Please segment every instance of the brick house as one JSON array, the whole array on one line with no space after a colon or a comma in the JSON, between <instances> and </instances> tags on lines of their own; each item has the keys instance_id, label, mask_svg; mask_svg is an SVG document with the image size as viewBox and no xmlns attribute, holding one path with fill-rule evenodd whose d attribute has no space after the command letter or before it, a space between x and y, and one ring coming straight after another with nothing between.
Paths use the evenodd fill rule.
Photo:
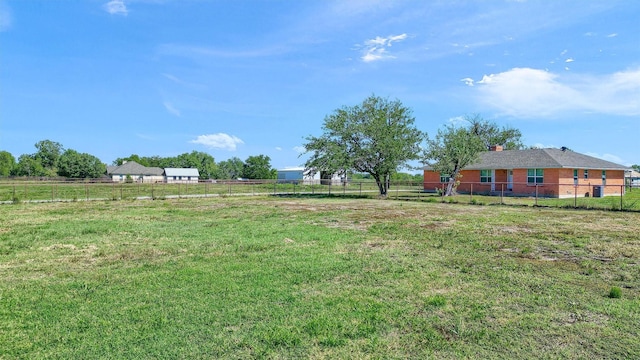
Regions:
<instances>
[{"instance_id":1,"label":"brick house","mask_svg":"<svg viewBox=\"0 0 640 360\"><path fill-rule=\"evenodd\" d=\"M461 172L460 182L457 190L462 193L499 194L522 196L541 196L558 198L619 195L624 192L626 166L578 153L565 148L559 149L552 148L519 150L503 150L502 146L492 146L491 150L481 153L478 161L464 168ZM428 166L424 166L424 190L429 193L443 188L448 181L448 175L436 172Z\"/></svg>"}]
</instances>

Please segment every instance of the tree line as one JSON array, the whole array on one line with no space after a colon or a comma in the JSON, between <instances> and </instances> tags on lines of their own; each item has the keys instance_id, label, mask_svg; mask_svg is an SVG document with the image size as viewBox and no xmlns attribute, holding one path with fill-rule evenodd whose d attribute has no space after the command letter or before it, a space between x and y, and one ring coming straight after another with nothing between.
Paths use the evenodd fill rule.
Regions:
<instances>
[{"instance_id":1,"label":"tree line","mask_svg":"<svg viewBox=\"0 0 640 360\"><path fill-rule=\"evenodd\" d=\"M18 157L17 162L13 155L7 151L0 151L0 176L35 177L97 178L105 176L107 172L107 166L93 155L76 151L72 149L65 149L61 143L50 140L42 140L35 144L36 152L32 154L24 154ZM202 179L235 179L239 178L256 179L275 179L278 171L270 165L270 157L265 155L250 156L244 161L236 157L216 163L214 157L205 152L193 151L172 157L148 156L140 156L135 154L122 158L117 158L112 164L116 166L128 161L134 161L144 166L164 168L197 168Z\"/></svg>"}]
</instances>

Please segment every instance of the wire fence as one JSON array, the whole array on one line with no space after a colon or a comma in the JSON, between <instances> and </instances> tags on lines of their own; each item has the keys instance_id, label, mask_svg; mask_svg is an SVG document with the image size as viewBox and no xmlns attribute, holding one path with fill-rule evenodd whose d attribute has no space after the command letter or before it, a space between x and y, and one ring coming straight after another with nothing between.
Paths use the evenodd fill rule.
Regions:
<instances>
[{"instance_id":1,"label":"wire fence","mask_svg":"<svg viewBox=\"0 0 640 360\"><path fill-rule=\"evenodd\" d=\"M379 191L375 181L322 182L263 180L235 181L203 181L195 183L119 183L101 180L84 180L78 181L42 179L38 180L22 178L23 179L0 179L0 203L7 204L38 202L48 202L141 200L182 199L197 197L243 196L273 195L280 196L336 196L370 198L379 198ZM550 207L581 208L633 211L640 211L640 189L621 185L607 185L597 186L556 184L528 185L529 193L524 194L515 192L504 184L497 184L492 188L487 188L487 183L469 184L469 188L462 188L458 195L445 197L443 191L447 184L433 184L414 181L392 181L389 187L386 198L398 200L489 205L546 206ZM550 188L562 189L562 194L550 192Z\"/></svg>"}]
</instances>

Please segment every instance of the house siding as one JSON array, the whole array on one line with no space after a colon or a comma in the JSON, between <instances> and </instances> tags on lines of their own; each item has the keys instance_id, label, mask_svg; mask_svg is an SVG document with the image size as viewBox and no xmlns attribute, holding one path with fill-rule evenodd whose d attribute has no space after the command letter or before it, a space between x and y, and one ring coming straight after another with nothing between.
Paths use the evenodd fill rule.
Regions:
<instances>
[{"instance_id":1,"label":"house siding","mask_svg":"<svg viewBox=\"0 0 640 360\"><path fill-rule=\"evenodd\" d=\"M543 175L543 183L536 185L528 183L528 169L513 169L513 186L511 191L508 190L508 169L496 169L493 178L495 192L505 191L506 193L518 196L535 196L564 198L569 197L586 197L593 196L593 187L603 185L602 178L602 170L596 169L588 169L588 178L584 179L584 169L578 169L578 182L574 185L574 168L545 168ZM462 170L458 192L465 193L491 194L491 183L480 183L480 170ZM624 170L606 170L606 185L603 190L604 196L615 196L624 193ZM440 173L430 170L424 170L424 190L430 193L438 188L442 188L444 184L440 183Z\"/></svg>"}]
</instances>

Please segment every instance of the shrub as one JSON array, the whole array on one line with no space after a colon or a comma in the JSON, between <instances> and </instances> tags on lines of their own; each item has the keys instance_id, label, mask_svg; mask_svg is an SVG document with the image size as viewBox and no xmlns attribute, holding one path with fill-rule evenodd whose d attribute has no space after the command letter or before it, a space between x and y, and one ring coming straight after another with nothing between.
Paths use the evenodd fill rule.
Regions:
<instances>
[{"instance_id":1,"label":"shrub","mask_svg":"<svg viewBox=\"0 0 640 360\"><path fill-rule=\"evenodd\" d=\"M608 297L611 298L621 298L622 294L622 292L621 288L614 286L610 289Z\"/></svg>"}]
</instances>

